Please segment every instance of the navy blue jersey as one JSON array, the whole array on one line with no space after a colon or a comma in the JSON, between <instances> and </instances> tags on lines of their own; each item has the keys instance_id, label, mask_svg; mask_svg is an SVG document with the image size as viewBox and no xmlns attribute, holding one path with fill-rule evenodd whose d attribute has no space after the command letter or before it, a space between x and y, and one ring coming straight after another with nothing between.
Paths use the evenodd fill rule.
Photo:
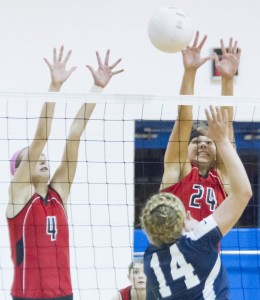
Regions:
<instances>
[{"instance_id":1,"label":"navy blue jersey","mask_svg":"<svg viewBox=\"0 0 260 300\"><path fill-rule=\"evenodd\" d=\"M176 243L163 245L160 247L149 245L144 254L144 271L147 277L147 294L150 300L156 299L175 300L212 300L214 299L229 300L229 286L226 271L221 261L218 251L218 244L222 235L213 217L210 216L200 222L198 226L192 231L184 234Z\"/></svg>"}]
</instances>

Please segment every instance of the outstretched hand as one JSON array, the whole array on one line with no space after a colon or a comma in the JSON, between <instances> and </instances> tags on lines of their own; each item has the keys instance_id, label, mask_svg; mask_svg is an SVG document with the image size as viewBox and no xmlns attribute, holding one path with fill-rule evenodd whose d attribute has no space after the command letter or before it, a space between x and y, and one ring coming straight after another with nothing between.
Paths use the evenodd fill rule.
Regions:
<instances>
[{"instance_id":1,"label":"outstretched hand","mask_svg":"<svg viewBox=\"0 0 260 300\"><path fill-rule=\"evenodd\" d=\"M202 134L213 140L216 143L224 141L229 141L228 134L229 129L228 126L228 112L225 108L225 110L221 110L220 107L215 107L211 105L209 109L205 109L205 113L207 118L208 124L208 129L207 129L200 127L196 129Z\"/></svg>"},{"instance_id":2,"label":"outstretched hand","mask_svg":"<svg viewBox=\"0 0 260 300\"><path fill-rule=\"evenodd\" d=\"M184 49L181 51L183 58L183 62L185 70L196 70L207 61L214 58L212 55L204 57L200 57L202 47L203 47L207 38L206 34L198 45L199 39L199 33L197 30L196 35L194 41L192 45L193 46L188 46Z\"/></svg>"},{"instance_id":3,"label":"outstretched hand","mask_svg":"<svg viewBox=\"0 0 260 300\"><path fill-rule=\"evenodd\" d=\"M95 85L96 85L103 88L107 85L112 77L124 71L125 70L121 69L117 71L112 71L121 61L121 59L119 59L114 63L110 65L109 66L109 62L110 50L107 50L105 59L104 64L101 59L98 51L97 50L96 54L98 65L98 69L96 72L90 65L86 65L86 66L90 71L93 77Z\"/></svg>"},{"instance_id":4,"label":"outstretched hand","mask_svg":"<svg viewBox=\"0 0 260 300\"><path fill-rule=\"evenodd\" d=\"M241 51L237 46L237 42L236 40L233 44L233 38L230 38L229 42L229 46L227 50L226 49L223 40L220 41L221 45L222 55L220 60L219 56L215 53L214 54L215 65L217 69L222 77L233 78L238 70L238 68L240 60Z\"/></svg>"},{"instance_id":5,"label":"outstretched hand","mask_svg":"<svg viewBox=\"0 0 260 300\"><path fill-rule=\"evenodd\" d=\"M59 53L57 58L57 51L55 47L53 50L53 61L52 65L48 60L48 59L44 58L44 60L49 68L51 75L51 83L49 91L59 91L62 85L70 76L76 69L76 67L74 66L68 70L66 70L66 65L70 57L72 51L70 49L64 58L63 57L64 47L62 46L61 45Z\"/></svg>"}]
</instances>

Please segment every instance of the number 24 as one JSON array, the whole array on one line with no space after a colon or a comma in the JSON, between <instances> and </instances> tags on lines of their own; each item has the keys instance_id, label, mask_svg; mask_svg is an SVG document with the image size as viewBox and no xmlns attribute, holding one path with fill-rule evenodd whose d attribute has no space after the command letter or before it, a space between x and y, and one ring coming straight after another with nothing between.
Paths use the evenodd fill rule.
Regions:
<instances>
[{"instance_id":1,"label":"number 24","mask_svg":"<svg viewBox=\"0 0 260 300\"><path fill-rule=\"evenodd\" d=\"M217 204L217 202L215 192L213 188L209 187L206 188L206 192L205 191L205 189L202 185L196 184L194 184L193 187L194 191L195 190L197 191L190 196L190 207L201 208L201 203L198 201L201 200L203 198L204 194L206 193L205 201L209 206L211 212L215 211Z\"/></svg>"}]
</instances>

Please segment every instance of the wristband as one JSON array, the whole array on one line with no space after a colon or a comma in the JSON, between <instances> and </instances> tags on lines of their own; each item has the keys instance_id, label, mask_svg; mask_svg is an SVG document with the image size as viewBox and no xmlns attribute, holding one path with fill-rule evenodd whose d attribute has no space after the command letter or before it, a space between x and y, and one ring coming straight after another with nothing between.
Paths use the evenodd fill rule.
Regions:
<instances>
[{"instance_id":1,"label":"wristband","mask_svg":"<svg viewBox=\"0 0 260 300\"><path fill-rule=\"evenodd\" d=\"M90 92L95 93L99 93L103 91L103 88L98 86L94 84L90 90Z\"/></svg>"}]
</instances>

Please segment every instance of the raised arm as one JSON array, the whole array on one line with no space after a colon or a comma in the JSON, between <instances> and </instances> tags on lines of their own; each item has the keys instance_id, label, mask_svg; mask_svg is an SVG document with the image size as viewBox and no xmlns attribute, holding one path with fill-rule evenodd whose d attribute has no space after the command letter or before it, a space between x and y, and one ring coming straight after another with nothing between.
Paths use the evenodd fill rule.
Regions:
<instances>
[{"instance_id":1,"label":"raised arm","mask_svg":"<svg viewBox=\"0 0 260 300\"><path fill-rule=\"evenodd\" d=\"M206 114L209 128L207 134L204 130L204 133L215 142L222 159L226 167L228 176L230 181L230 193L229 195L216 210L213 214L213 216L217 223L223 235L224 235L233 227L240 217L248 203L252 195L252 191L248 177L244 167L237 153L228 138L228 115L227 111L223 111L219 108L210 107L210 109L206 110Z\"/></svg>"},{"instance_id":2,"label":"raised arm","mask_svg":"<svg viewBox=\"0 0 260 300\"><path fill-rule=\"evenodd\" d=\"M222 39L220 41L222 54L220 59L216 53L214 53L214 55L215 65L221 76L221 95L226 96L232 96L233 94L234 77L237 73L240 60L241 51L238 49L237 45L238 45L237 41L233 42L233 38L230 38L229 43L227 50Z\"/></svg>"},{"instance_id":3,"label":"raised arm","mask_svg":"<svg viewBox=\"0 0 260 300\"><path fill-rule=\"evenodd\" d=\"M178 108L178 114L171 133L166 150L164 158L164 172L160 190L164 189L177 182L184 176L183 171L183 167L188 164L190 166L189 162L187 161L188 143L192 127L192 106L186 105L180 105ZM184 67L184 72L180 92L181 95L194 95L194 84L197 70L201 66L213 56L201 57L201 50L207 38L205 35L199 44L199 32L197 32L192 46L188 46L186 49L182 50L183 63ZM185 168L185 173L189 172L190 167Z\"/></svg>"},{"instance_id":4,"label":"raised arm","mask_svg":"<svg viewBox=\"0 0 260 300\"><path fill-rule=\"evenodd\" d=\"M95 107L95 103L85 103L81 105L81 106L74 119L70 128L69 134L67 138L66 143L63 154L61 163L51 180L51 185L60 195L66 208L68 196L69 196L71 186L73 182L77 166L78 157L78 153L81 136L92 113ZM107 85L112 77L117 74L118 74L124 71L122 70L112 72L111 70L116 66L117 66L121 59L117 60L113 65L109 65L109 59L110 51L108 50L103 64L101 60L98 52L96 52L98 63L98 70L96 71L89 65L87 66L91 72L94 80L95 85L103 88Z\"/></svg>"},{"instance_id":5,"label":"raised arm","mask_svg":"<svg viewBox=\"0 0 260 300\"><path fill-rule=\"evenodd\" d=\"M215 52L214 55L215 65L221 76L221 96L233 96L234 90L234 77L238 70L240 59L241 52L237 45L237 41L233 42L233 38L230 38L227 50L222 39L220 40L222 55L221 60ZM234 130L233 125L233 106L222 106L220 110L227 110L228 114L229 134L229 139L231 143L235 146ZM221 157L218 157L217 162L217 168L218 168L223 181L226 192L229 193L230 191L229 180L227 174L226 168L221 159Z\"/></svg>"},{"instance_id":6,"label":"raised arm","mask_svg":"<svg viewBox=\"0 0 260 300\"><path fill-rule=\"evenodd\" d=\"M234 90L233 92L234 86L234 77L238 70L240 59L241 52L237 45L237 41L233 42L233 38L230 38L227 50L222 39L220 40L222 55L220 60L218 56L215 52L214 55L215 65L221 76L221 96L233 96ZM229 127L229 138L231 142L234 142L233 119L233 106L222 106L221 108L222 110L227 109L228 113Z\"/></svg>"},{"instance_id":7,"label":"raised arm","mask_svg":"<svg viewBox=\"0 0 260 300\"><path fill-rule=\"evenodd\" d=\"M14 174L9 189L9 204L7 208L7 217L13 217L18 214L34 193L34 188L32 174L49 137L55 108L55 103L51 102L45 102L42 107L34 137L30 145L15 155L15 159L12 163L17 166L17 170L14 168ZM58 92L63 84L77 67L73 67L67 71L66 66L71 54L71 50L67 53L64 59L63 58L64 47L62 45L58 54L55 47L53 50L53 63L51 64L48 59L44 58L44 60L48 66L51 74L51 81L49 91Z\"/></svg>"},{"instance_id":8,"label":"raised arm","mask_svg":"<svg viewBox=\"0 0 260 300\"><path fill-rule=\"evenodd\" d=\"M34 191L32 175L43 149L44 148L50 133L53 115L54 113L55 103L44 103L43 107L42 107L38 123L35 134L30 146L21 150L17 152L17 155L15 155L15 160L11 162L15 166L14 171L13 169L14 174L9 187L9 201L6 213L7 217L11 218L15 216L22 210L24 206L30 199Z\"/></svg>"}]
</instances>

